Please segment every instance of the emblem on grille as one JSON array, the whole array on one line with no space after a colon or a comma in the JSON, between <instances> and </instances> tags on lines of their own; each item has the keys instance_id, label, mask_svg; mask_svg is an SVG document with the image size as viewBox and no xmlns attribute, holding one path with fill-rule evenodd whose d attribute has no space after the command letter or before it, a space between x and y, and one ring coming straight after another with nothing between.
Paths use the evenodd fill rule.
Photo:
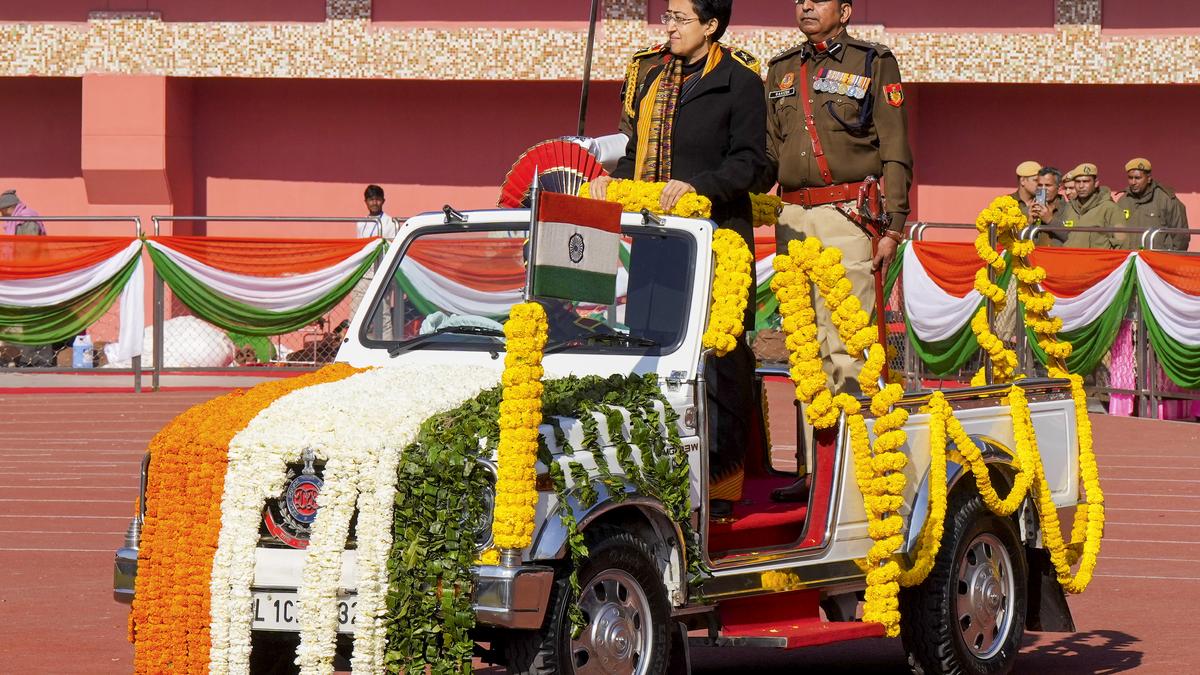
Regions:
<instances>
[{"instance_id":1,"label":"emblem on grille","mask_svg":"<svg viewBox=\"0 0 1200 675\"><path fill-rule=\"evenodd\" d=\"M302 457L305 464L298 474L295 469L290 468L287 477L287 487L279 498L269 501L264 511L264 523L269 533L292 548L303 549L307 547L312 524L316 517L318 509L317 499L323 484L314 467L315 456L311 449L306 449Z\"/></svg>"}]
</instances>

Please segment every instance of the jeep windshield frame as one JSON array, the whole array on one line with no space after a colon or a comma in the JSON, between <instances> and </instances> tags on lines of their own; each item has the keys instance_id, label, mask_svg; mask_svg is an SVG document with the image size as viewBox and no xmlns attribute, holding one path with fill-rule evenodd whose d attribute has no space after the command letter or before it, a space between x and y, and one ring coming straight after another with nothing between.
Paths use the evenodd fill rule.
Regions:
<instances>
[{"instance_id":1,"label":"jeep windshield frame","mask_svg":"<svg viewBox=\"0 0 1200 675\"><path fill-rule=\"evenodd\" d=\"M628 335L628 340L592 340L586 335L564 337L551 334L546 348L559 353L642 355L655 357L671 355L683 345L688 335L688 322L691 315L697 260L696 239L685 232L649 225L622 225L621 235L632 240L631 252L640 240L666 241L676 262L668 266L646 266L654 281L664 271L671 270L670 283L678 293L678 303L672 303L673 330L660 330L650 334L635 332L626 326L627 333L620 332L619 328L602 324L605 331L597 334ZM400 244L401 250L390 259L386 269L380 268L375 274L384 274L384 280L369 299L370 303L358 330L358 339L364 347L397 355L413 350L467 351L499 353L505 351L504 342L481 331L468 332L436 330L436 335L428 333L393 339L377 334L383 329L378 317L381 311L394 311L387 304L389 294L403 303L399 316L404 317L404 282L393 282L414 243L424 237L446 234L477 234L483 236L498 233L524 237L528 230L528 222L504 223L489 222L469 225L427 225L410 232Z\"/></svg>"}]
</instances>

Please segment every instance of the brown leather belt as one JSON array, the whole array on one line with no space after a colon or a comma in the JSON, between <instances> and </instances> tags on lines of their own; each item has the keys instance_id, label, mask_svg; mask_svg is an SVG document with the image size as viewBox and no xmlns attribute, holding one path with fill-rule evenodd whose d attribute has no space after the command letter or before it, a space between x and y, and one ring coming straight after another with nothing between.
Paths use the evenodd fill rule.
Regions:
<instances>
[{"instance_id":1,"label":"brown leather belt","mask_svg":"<svg viewBox=\"0 0 1200 675\"><path fill-rule=\"evenodd\" d=\"M781 199L786 202L804 207L809 207L857 200L864 182L860 182L840 184L822 187L805 188L780 194Z\"/></svg>"}]
</instances>

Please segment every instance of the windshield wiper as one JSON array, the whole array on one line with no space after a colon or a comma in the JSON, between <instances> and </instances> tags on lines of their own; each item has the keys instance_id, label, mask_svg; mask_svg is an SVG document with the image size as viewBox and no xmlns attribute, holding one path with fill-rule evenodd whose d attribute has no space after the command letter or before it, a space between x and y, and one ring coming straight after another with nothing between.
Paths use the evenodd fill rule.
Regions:
<instances>
[{"instance_id":1,"label":"windshield wiper","mask_svg":"<svg viewBox=\"0 0 1200 675\"><path fill-rule=\"evenodd\" d=\"M444 334L477 335L504 339L503 331L487 327L464 325L458 326L446 326L429 333L417 336L388 350L389 356L393 357L403 352L416 347L427 342L433 337Z\"/></svg>"},{"instance_id":2,"label":"windshield wiper","mask_svg":"<svg viewBox=\"0 0 1200 675\"><path fill-rule=\"evenodd\" d=\"M632 347L657 347L661 344L652 339L639 336L616 333L600 333L570 339L554 343L546 348L544 353L549 354L571 348L594 344L627 346Z\"/></svg>"}]
</instances>

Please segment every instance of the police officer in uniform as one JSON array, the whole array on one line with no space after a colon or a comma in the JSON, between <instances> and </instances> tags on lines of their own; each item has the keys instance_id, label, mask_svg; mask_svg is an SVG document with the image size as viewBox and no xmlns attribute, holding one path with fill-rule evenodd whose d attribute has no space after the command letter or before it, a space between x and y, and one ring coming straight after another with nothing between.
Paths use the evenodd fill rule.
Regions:
<instances>
[{"instance_id":1,"label":"police officer in uniform","mask_svg":"<svg viewBox=\"0 0 1200 675\"><path fill-rule=\"evenodd\" d=\"M853 12L852 0L796 0L796 21L808 40L772 58L767 77L768 121L768 153L784 203L776 231L778 251L786 252L788 242L814 235L825 245L839 248L855 295L869 312L875 305L875 272L886 266L895 254L909 211L908 193L912 179L912 156L908 141L904 93L897 60L886 46L855 39L846 32ZM834 392L856 391L861 363L848 354L823 303L816 303L819 338L830 386Z\"/></svg>"},{"instance_id":2,"label":"police officer in uniform","mask_svg":"<svg viewBox=\"0 0 1200 675\"><path fill-rule=\"evenodd\" d=\"M1116 204L1127 220L1127 226L1145 230L1153 228L1166 228L1186 230L1188 226L1186 208L1171 189L1156 181L1152 175L1152 166L1149 160L1136 157L1125 165L1129 188ZM1161 235L1155 239L1155 244L1174 251L1187 251L1191 235L1184 232L1175 234ZM1135 248L1141 241L1130 241Z\"/></svg>"},{"instance_id":3,"label":"police officer in uniform","mask_svg":"<svg viewBox=\"0 0 1200 675\"><path fill-rule=\"evenodd\" d=\"M909 212L908 193L912 180L912 155L908 140L904 94L898 63L888 47L852 38L846 30L853 12L852 0L796 0L796 21L808 40L772 58L767 77L768 121L768 155L773 171L762 184L778 182L783 204L776 231L778 251L786 252L789 241L814 236L843 252L842 261L856 297L867 311L875 307L875 277L894 257ZM830 388L835 392L857 392L861 362L849 355L823 302L816 302L818 337ZM773 492L771 498L782 501L803 500L810 491L804 469L798 482Z\"/></svg>"},{"instance_id":4,"label":"police officer in uniform","mask_svg":"<svg viewBox=\"0 0 1200 675\"><path fill-rule=\"evenodd\" d=\"M1063 213L1063 226L1068 228L1081 227L1098 228L1102 227L1113 228L1125 227L1126 223L1124 215L1114 202L1109 188L1098 184L1098 170L1095 164L1083 163L1070 172L1074 177L1076 197L1068 203ZM1110 249L1127 248L1127 238L1118 233L1102 233L1070 232L1064 244L1068 247Z\"/></svg>"}]
</instances>

